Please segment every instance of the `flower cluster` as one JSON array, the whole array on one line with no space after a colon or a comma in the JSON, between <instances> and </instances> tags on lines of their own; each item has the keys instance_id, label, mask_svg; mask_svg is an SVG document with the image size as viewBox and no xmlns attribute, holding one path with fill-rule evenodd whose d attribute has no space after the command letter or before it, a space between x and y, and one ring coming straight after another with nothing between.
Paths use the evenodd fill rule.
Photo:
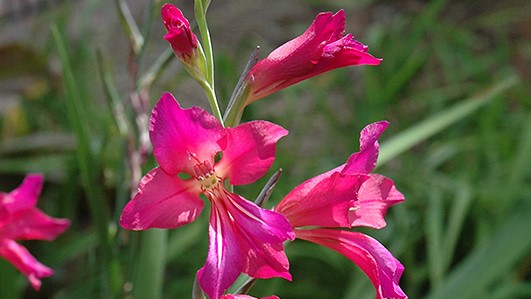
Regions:
<instances>
[{"instance_id":1,"label":"flower cluster","mask_svg":"<svg viewBox=\"0 0 531 299\"><path fill-rule=\"evenodd\" d=\"M349 230L353 227L363 226L379 229L386 225L384 217L389 207L404 200L403 195L396 189L392 180L373 172L379 153L378 139L389 124L383 121L370 124L361 131L360 151L352 154L344 164L306 181L287 194L274 209L268 210L232 191L232 186L252 184L267 173L275 158L277 142L289 133L283 128L270 122L258 120L239 124L239 117L228 127L219 119L199 107L183 108L170 93L164 93L154 108L150 120L149 130L155 158L159 165L142 178L136 194L123 210L120 220L122 227L132 230L144 230L154 228L172 229L193 222L205 206L199 195L203 195L210 201L209 248L205 264L197 273L197 280L201 288L210 299L253 298L244 294L224 294L242 272L253 279L280 277L291 281L289 262L284 250L284 242L299 239L309 241L332 249L347 257L365 272L375 287L377 298L407 298L398 284L404 268L383 245L369 236ZM345 14L342 10L336 13L320 13L303 34L279 47L265 58L249 68L242 78L243 90L236 100L242 108L279 90L332 69L355 65L378 65L382 60L369 55L367 46L353 39L351 34L344 35ZM170 3L162 7L162 20L168 32L164 38L168 41L179 59L195 79L204 76L204 56L201 45L181 11Z\"/></svg>"},{"instance_id":2,"label":"flower cluster","mask_svg":"<svg viewBox=\"0 0 531 299\"><path fill-rule=\"evenodd\" d=\"M48 277L53 274L53 270L42 264L31 255L26 248L16 242L16 240L53 240L67 229L70 223L67 219L59 219L50 217L35 207L43 185L43 176L33 174L26 176L22 184L14 190L8 193L0 192L0 255L11 263L21 272L26 276L34 289L39 291L41 284L40 278Z\"/></svg>"}]
</instances>

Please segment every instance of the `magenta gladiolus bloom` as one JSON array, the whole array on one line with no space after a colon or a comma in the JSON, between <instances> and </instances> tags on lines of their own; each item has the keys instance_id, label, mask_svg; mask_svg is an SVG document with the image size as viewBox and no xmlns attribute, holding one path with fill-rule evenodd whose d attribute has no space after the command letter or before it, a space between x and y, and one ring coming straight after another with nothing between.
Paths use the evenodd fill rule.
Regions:
<instances>
[{"instance_id":1,"label":"magenta gladiolus bloom","mask_svg":"<svg viewBox=\"0 0 531 299\"><path fill-rule=\"evenodd\" d=\"M188 61L194 54L198 46L198 42L196 36L191 30L189 22L178 8L171 4L164 4L161 10L161 14L162 20L168 32L164 37L170 44L176 55L182 60Z\"/></svg>"},{"instance_id":2,"label":"magenta gladiolus bloom","mask_svg":"<svg viewBox=\"0 0 531 299\"><path fill-rule=\"evenodd\" d=\"M247 76L247 82L250 87L250 91L246 103L249 104L272 93L306 79L330 70L352 65L377 65L382 61L368 54L368 47L353 38L351 34L343 36L345 27L345 12L341 10L334 14L328 12L319 14L308 29L300 36L284 44L272 52L264 59L260 61L252 68Z\"/></svg>"},{"instance_id":3,"label":"magenta gladiolus bloom","mask_svg":"<svg viewBox=\"0 0 531 299\"><path fill-rule=\"evenodd\" d=\"M236 279L241 272L256 278L282 277L291 280L288 270L289 264L284 252L283 241L294 239L294 233L287 219L279 213L263 209L240 196L227 190L224 184L228 179L231 185L251 184L264 175L274 161L277 141L288 133L281 127L265 121L255 121L242 124L234 128L224 128L216 118L200 108L182 109L170 93L165 93L154 108L150 122L150 136L154 149L154 155L160 166L150 171L141 181L137 195L125 206L119 223L126 229L141 230L152 228L175 228L194 221L203 208L202 193L211 201L211 212L209 230L210 243L206 264L198 272L198 280L201 287L210 298L219 298ZM220 154L219 162L215 157Z\"/></svg>"},{"instance_id":4,"label":"magenta gladiolus bloom","mask_svg":"<svg viewBox=\"0 0 531 299\"><path fill-rule=\"evenodd\" d=\"M53 275L53 270L40 263L30 254L26 248L15 242L15 240L53 240L68 228L70 222L66 219L59 219L50 217L35 207L43 185L43 178L41 175L34 174L26 176L22 184L16 189L8 193L0 192L0 255L10 262L27 277L30 283L35 290L39 290L41 285L41 278Z\"/></svg>"},{"instance_id":5,"label":"magenta gladiolus bloom","mask_svg":"<svg viewBox=\"0 0 531 299\"><path fill-rule=\"evenodd\" d=\"M393 181L383 176L370 173L375 167L379 151L378 138L388 126L387 122L383 121L368 125L362 130L360 140L360 151L351 155L346 163L332 170L304 182L289 193L274 210L287 217L293 227L297 238L313 242L337 251L356 263L369 277L376 289L378 299L385 298L407 298L398 283L404 269L398 260L382 245L377 241L363 234L354 232L334 229L335 228L349 228L353 226L366 226L378 229L386 225L384 217L389 207L403 201L404 197L395 187Z\"/></svg>"}]
</instances>

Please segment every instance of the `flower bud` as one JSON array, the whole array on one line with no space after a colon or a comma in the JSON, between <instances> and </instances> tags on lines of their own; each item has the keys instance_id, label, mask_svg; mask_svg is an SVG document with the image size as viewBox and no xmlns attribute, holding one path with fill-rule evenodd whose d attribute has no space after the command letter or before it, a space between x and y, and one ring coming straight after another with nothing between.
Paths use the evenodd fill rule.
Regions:
<instances>
[{"instance_id":1,"label":"flower bud","mask_svg":"<svg viewBox=\"0 0 531 299\"><path fill-rule=\"evenodd\" d=\"M195 35L191 30L189 22L178 8L171 4L166 4L162 7L161 14L162 20L168 32L164 37L170 44L174 52L179 58L181 60L189 63L196 53L198 46L198 41Z\"/></svg>"}]
</instances>

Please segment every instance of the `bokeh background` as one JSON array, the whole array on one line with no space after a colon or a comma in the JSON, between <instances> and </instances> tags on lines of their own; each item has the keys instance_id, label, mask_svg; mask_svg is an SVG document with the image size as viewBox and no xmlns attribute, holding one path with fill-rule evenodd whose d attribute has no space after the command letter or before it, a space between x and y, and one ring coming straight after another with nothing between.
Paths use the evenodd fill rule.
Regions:
<instances>
[{"instance_id":1,"label":"bokeh background","mask_svg":"<svg viewBox=\"0 0 531 299\"><path fill-rule=\"evenodd\" d=\"M400 285L411 298L500 298L531 298L531 2L523 0L493 1L433 1L213 0L208 15L215 54L217 91L223 110L253 48L261 45L261 57L306 29L318 12L346 10L348 32L370 47L372 55L385 59L379 67L353 67L332 71L283 90L248 107L243 119L267 119L290 129L290 135L279 143L277 159L271 171L283 168L283 174L268 204L272 206L300 182L341 164L358 146L358 132L368 123L384 119L392 123L381 139L382 153L377 171L393 179L407 201L388 210L387 227L381 230L358 229L384 243L406 267ZM0 0L0 190L7 192L18 186L27 172L45 173L46 183L38 206L52 216L72 219L72 227L54 242L23 242L37 258L57 271L53 277L44 279L41 292L31 290L25 278L4 260L0 260L0 299L32 298L191 298L194 275L204 262L207 248L207 212L192 224L173 231L125 232L116 224L123 206L130 198L130 182L156 165L144 140L145 118L163 91L172 91L184 106L209 107L197 83L190 79L168 49L159 15L161 1L147 0L117 1L89 0ZM299 241L287 246L294 282L277 279L256 282L251 294L261 296L275 294L284 299L333 298L375 298L374 289L364 274L344 257L325 248ZM237 189L249 199L256 197L266 178L253 185ZM193 1L173 1L189 19L193 19ZM146 162L139 164L136 159L147 153Z\"/></svg>"}]
</instances>

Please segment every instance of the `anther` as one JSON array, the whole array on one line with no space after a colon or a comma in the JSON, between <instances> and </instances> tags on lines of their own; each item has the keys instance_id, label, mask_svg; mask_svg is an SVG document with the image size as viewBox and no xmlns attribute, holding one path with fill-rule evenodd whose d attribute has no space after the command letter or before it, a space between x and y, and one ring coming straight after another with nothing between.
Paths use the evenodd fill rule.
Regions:
<instances>
[{"instance_id":1,"label":"anther","mask_svg":"<svg viewBox=\"0 0 531 299\"><path fill-rule=\"evenodd\" d=\"M217 186L220 180L215 174L215 172L210 161L205 161L202 163L196 164L194 167L194 171L196 175L196 178L200 183L203 190L207 190L213 187Z\"/></svg>"}]
</instances>

